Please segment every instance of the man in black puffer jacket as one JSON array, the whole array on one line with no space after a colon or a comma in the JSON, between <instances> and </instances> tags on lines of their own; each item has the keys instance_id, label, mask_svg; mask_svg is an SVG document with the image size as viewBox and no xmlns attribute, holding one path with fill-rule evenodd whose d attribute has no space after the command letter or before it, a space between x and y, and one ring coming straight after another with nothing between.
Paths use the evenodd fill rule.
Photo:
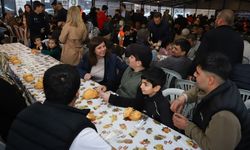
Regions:
<instances>
[{"instance_id":1,"label":"man in black puffer jacket","mask_svg":"<svg viewBox=\"0 0 250 150\"><path fill-rule=\"evenodd\" d=\"M64 64L60 64L49 69L45 72L43 80L44 88L46 99L44 103L42 104L38 102L30 106L18 114L10 129L7 141L7 150L16 150L14 149L23 150L64 150L71 149L69 150L82 149L112 149L109 145L101 139L97 133L94 124L89 121L86 116L90 110L80 110L73 107L75 101L79 95L80 77L78 71L72 66Z\"/></svg>"},{"instance_id":2,"label":"man in black puffer jacket","mask_svg":"<svg viewBox=\"0 0 250 150\"><path fill-rule=\"evenodd\" d=\"M191 89L174 101L171 106L172 111L176 112L173 117L173 122L175 126L185 131L185 134L196 141L202 149L220 150L224 150L243 149L241 150L249 149L250 145L250 115L247 111L246 107L235 84L228 79L230 73L231 67L230 63L227 57L218 53L211 53L207 58L198 63L195 74L197 87ZM194 111L192 122L190 122L178 112L185 102L191 102L199 101Z\"/></svg>"}]
</instances>

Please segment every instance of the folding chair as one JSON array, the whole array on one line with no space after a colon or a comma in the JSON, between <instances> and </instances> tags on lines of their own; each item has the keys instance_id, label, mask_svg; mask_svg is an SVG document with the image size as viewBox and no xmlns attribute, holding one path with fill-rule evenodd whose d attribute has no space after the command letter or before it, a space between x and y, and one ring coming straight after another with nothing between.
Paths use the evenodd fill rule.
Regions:
<instances>
[{"instance_id":1,"label":"folding chair","mask_svg":"<svg viewBox=\"0 0 250 150\"><path fill-rule=\"evenodd\" d=\"M250 91L248 90L243 89L239 89L240 94L242 99L244 102L249 101L250 101Z\"/></svg>"},{"instance_id":2,"label":"folding chair","mask_svg":"<svg viewBox=\"0 0 250 150\"><path fill-rule=\"evenodd\" d=\"M181 75L177 72L166 68L162 68L163 72L164 71L166 75L166 82L163 88L164 89L171 88L175 87L175 80L178 79L182 79Z\"/></svg>"},{"instance_id":3,"label":"folding chair","mask_svg":"<svg viewBox=\"0 0 250 150\"><path fill-rule=\"evenodd\" d=\"M16 25L12 26L14 27L17 39L18 43L19 42L21 41L21 37L19 29L20 28Z\"/></svg>"},{"instance_id":4,"label":"folding chair","mask_svg":"<svg viewBox=\"0 0 250 150\"><path fill-rule=\"evenodd\" d=\"M163 90L162 93L164 97L165 97L169 96L170 100L169 98L170 102L171 102L180 96L184 91L184 90L176 88L170 88Z\"/></svg>"},{"instance_id":5,"label":"folding chair","mask_svg":"<svg viewBox=\"0 0 250 150\"><path fill-rule=\"evenodd\" d=\"M243 55L242 64L249 64L250 62L249 58L248 58L244 56Z\"/></svg>"},{"instance_id":6,"label":"folding chair","mask_svg":"<svg viewBox=\"0 0 250 150\"><path fill-rule=\"evenodd\" d=\"M170 103L174 100L178 98L184 91L183 89L173 88L170 88L163 90L162 93L164 97L165 97L169 96L168 97L170 101ZM182 116L183 115L189 119L190 120L192 120L193 114L193 110L195 106L195 103L187 103L184 107L182 112Z\"/></svg>"},{"instance_id":7,"label":"folding chair","mask_svg":"<svg viewBox=\"0 0 250 150\"><path fill-rule=\"evenodd\" d=\"M192 88L195 84L195 82L189 80L181 79L176 79L176 83L175 81L176 85L175 83L175 88L179 88L185 90L186 91Z\"/></svg>"},{"instance_id":8,"label":"folding chair","mask_svg":"<svg viewBox=\"0 0 250 150\"><path fill-rule=\"evenodd\" d=\"M5 146L6 148L5 142L4 144L1 140L0 142L0 150L5 150Z\"/></svg>"}]
</instances>

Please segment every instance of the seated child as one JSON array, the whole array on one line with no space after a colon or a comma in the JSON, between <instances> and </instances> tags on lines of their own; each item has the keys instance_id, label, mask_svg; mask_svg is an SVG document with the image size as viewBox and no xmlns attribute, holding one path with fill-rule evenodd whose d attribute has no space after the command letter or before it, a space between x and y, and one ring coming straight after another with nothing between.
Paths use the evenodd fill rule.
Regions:
<instances>
[{"instance_id":1,"label":"seated child","mask_svg":"<svg viewBox=\"0 0 250 150\"><path fill-rule=\"evenodd\" d=\"M61 48L59 44L57 39L55 38L51 38L53 37L49 38L48 43L48 47L47 49L43 49L41 52L43 53L41 54L49 55L54 58L58 60L59 61L60 61L61 53Z\"/></svg>"},{"instance_id":2,"label":"seated child","mask_svg":"<svg viewBox=\"0 0 250 150\"><path fill-rule=\"evenodd\" d=\"M41 51L42 50L47 49L47 47L42 41L40 36L35 36L33 40L34 46L30 48L33 50L39 50L37 52Z\"/></svg>"},{"instance_id":3,"label":"seated child","mask_svg":"<svg viewBox=\"0 0 250 150\"><path fill-rule=\"evenodd\" d=\"M159 68L153 67L151 67L142 73L141 79L140 90L138 90L137 95L135 98L127 98L111 94L106 92L107 93L102 93L100 94L103 99L113 105L124 107L133 107L138 110L143 112L152 118L168 126L173 128L172 117L173 113L170 109L170 104L167 98L165 98L162 94L162 88L164 85L166 80L166 76L163 70Z\"/></svg>"}]
</instances>

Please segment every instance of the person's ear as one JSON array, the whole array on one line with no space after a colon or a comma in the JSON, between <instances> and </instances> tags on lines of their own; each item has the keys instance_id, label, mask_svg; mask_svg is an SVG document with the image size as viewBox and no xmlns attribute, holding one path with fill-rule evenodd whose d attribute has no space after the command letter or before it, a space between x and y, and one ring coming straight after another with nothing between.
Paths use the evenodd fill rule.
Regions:
<instances>
[{"instance_id":1,"label":"person's ear","mask_svg":"<svg viewBox=\"0 0 250 150\"><path fill-rule=\"evenodd\" d=\"M138 67L142 66L142 62L139 60L136 61L137 67Z\"/></svg>"},{"instance_id":2,"label":"person's ear","mask_svg":"<svg viewBox=\"0 0 250 150\"><path fill-rule=\"evenodd\" d=\"M214 75L209 75L208 80L208 84L209 86L214 85L215 80L216 80Z\"/></svg>"},{"instance_id":3,"label":"person's ear","mask_svg":"<svg viewBox=\"0 0 250 150\"><path fill-rule=\"evenodd\" d=\"M154 87L153 86L153 90L156 94L159 90L160 92L161 87L162 86L158 85Z\"/></svg>"},{"instance_id":4,"label":"person's ear","mask_svg":"<svg viewBox=\"0 0 250 150\"><path fill-rule=\"evenodd\" d=\"M184 49L181 53L182 56L186 56L186 51Z\"/></svg>"}]
</instances>

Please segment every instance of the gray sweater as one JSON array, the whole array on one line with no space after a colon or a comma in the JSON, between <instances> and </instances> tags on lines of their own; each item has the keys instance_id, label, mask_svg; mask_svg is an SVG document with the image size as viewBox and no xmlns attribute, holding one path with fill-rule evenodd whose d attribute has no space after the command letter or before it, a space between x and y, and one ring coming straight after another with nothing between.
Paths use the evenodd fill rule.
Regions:
<instances>
[{"instance_id":1,"label":"gray sweater","mask_svg":"<svg viewBox=\"0 0 250 150\"><path fill-rule=\"evenodd\" d=\"M176 71L176 72L180 73L180 74L184 80L187 76L188 71L192 63L192 61L188 58L184 56L185 57L176 57L170 56L165 59L158 62L155 62L153 65L157 67L161 67Z\"/></svg>"},{"instance_id":2,"label":"gray sweater","mask_svg":"<svg viewBox=\"0 0 250 150\"><path fill-rule=\"evenodd\" d=\"M129 66L125 71L122 77L120 85L117 91L115 92L120 96L128 98L135 98L137 93L137 90L140 85L141 78L142 72L143 71L138 72L134 72Z\"/></svg>"}]
</instances>

